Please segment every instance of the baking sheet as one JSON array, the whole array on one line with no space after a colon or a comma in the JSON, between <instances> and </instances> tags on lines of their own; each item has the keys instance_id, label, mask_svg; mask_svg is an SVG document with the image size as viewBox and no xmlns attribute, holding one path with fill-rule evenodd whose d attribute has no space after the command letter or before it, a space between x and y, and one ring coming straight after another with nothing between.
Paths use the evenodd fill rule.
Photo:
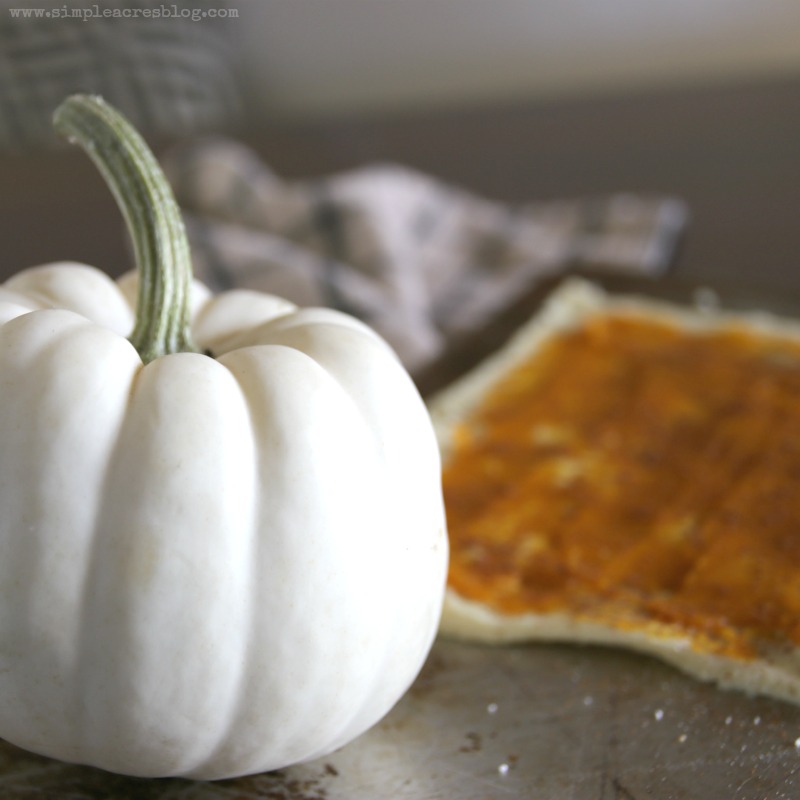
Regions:
<instances>
[{"instance_id":1,"label":"baking sheet","mask_svg":"<svg viewBox=\"0 0 800 800\"><path fill-rule=\"evenodd\" d=\"M57 800L123 799L208 800L270 798L280 800L400 800L534 798L541 800L681 800L692 798L707 800L779 800L800 797L800 707L765 698L756 698L702 684L649 657L601 647L536 644L495 648L439 640L411 690L379 725L340 751L322 760L273 773L214 783L131 779L38 757L0 742L0 797ZM799 307L793 298L765 298L740 287L709 293L706 289L667 282L648 284L633 280L611 283L613 288L688 301L717 302L736 307L769 307L786 314ZM486 345L504 334L498 330L487 333ZM467 348L461 353L460 369L468 366ZM514 322L509 315L502 324L507 328ZM526 299L532 311L536 296Z\"/></svg>"},{"instance_id":2,"label":"baking sheet","mask_svg":"<svg viewBox=\"0 0 800 800\"><path fill-rule=\"evenodd\" d=\"M535 798L539 800L682 800L693 797L704 800L788 800L800 796L800 708L763 698L752 698L697 682L652 659L621 651L587 646L535 645L494 649L440 640L436 645L415 685L383 722L352 744L322 760L275 773L213 783L131 779L35 757L7 745L0 747L0 798L190 800L295 800L394 800Z\"/></svg>"}]
</instances>

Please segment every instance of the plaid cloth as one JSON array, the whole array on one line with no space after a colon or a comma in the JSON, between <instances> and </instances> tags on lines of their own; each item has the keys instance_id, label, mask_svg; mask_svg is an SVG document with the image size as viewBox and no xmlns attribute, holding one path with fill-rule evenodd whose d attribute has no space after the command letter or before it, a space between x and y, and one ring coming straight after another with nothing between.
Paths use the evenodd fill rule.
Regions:
<instances>
[{"instance_id":1,"label":"plaid cloth","mask_svg":"<svg viewBox=\"0 0 800 800\"><path fill-rule=\"evenodd\" d=\"M454 337L480 326L543 277L573 268L599 267L642 273L659 273L668 267L686 219L685 205L677 199L624 194L513 207L485 199L400 165L375 164L341 174L294 182L282 180L251 150L237 141L218 140L198 142L166 155L165 167L185 214L197 276L215 290L250 288L277 294L301 306L324 305L341 309L368 322L391 343L410 371L418 370L437 357Z\"/></svg>"},{"instance_id":2,"label":"plaid cloth","mask_svg":"<svg viewBox=\"0 0 800 800\"><path fill-rule=\"evenodd\" d=\"M77 92L98 93L122 111L146 137L171 137L203 131L234 131L243 114L235 32L241 28L241 19L202 16L206 11L221 14L229 8L225 0L200 0L154 3L148 0L105 0L101 3L54 0L0 0L0 149L15 151L64 145L52 130L52 113L67 95Z\"/></svg>"}]
</instances>

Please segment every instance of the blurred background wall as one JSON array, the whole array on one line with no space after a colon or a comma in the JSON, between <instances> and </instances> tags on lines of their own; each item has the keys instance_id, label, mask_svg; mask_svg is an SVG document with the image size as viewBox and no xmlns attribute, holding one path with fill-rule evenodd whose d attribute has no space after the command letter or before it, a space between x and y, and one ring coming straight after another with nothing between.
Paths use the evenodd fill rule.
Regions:
<instances>
[{"instance_id":1,"label":"blurred background wall","mask_svg":"<svg viewBox=\"0 0 800 800\"><path fill-rule=\"evenodd\" d=\"M245 69L251 110L260 116L305 118L350 113L384 113L413 108L538 98L726 80L746 80L776 73L800 72L800 1L792 0L480 0L239 0Z\"/></svg>"},{"instance_id":2,"label":"blurred background wall","mask_svg":"<svg viewBox=\"0 0 800 800\"><path fill-rule=\"evenodd\" d=\"M49 116L62 97L75 90L99 92L123 109L148 136L173 136L262 124L267 121L326 118L545 99L725 80L749 80L778 73L800 73L800 0L433 0L51 0L0 0L0 148L53 142Z\"/></svg>"}]
</instances>

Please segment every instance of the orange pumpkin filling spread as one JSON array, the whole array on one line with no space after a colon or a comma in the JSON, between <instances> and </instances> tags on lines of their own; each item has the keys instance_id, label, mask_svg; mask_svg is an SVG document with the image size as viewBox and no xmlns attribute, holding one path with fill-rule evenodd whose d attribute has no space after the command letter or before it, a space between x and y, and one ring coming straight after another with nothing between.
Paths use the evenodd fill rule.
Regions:
<instances>
[{"instance_id":1,"label":"orange pumpkin filling spread","mask_svg":"<svg viewBox=\"0 0 800 800\"><path fill-rule=\"evenodd\" d=\"M577 329L557 336L499 382L455 432L454 445L443 475L451 548L450 586L456 593L505 615L558 612L611 627L688 637L697 649L743 658L754 657L762 647L800 645L800 345L777 335L756 334L743 327L697 332L642 316L605 314L594 317Z\"/></svg>"}]
</instances>

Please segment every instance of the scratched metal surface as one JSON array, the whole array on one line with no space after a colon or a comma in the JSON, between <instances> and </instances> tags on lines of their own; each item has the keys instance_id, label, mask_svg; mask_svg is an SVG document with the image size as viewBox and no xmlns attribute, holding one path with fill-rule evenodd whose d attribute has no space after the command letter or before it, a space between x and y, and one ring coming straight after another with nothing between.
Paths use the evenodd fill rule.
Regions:
<instances>
[{"instance_id":1,"label":"scratched metal surface","mask_svg":"<svg viewBox=\"0 0 800 800\"><path fill-rule=\"evenodd\" d=\"M498 649L439 641L412 690L378 726L347 747L320 761L275 773L213 783L130 779L32 756L8 745L0 745L0 798L35 800L252 800L401 800L534 798L538 800L684 800L692 797L704 800L788 800L800 796L800 709L780 702L719 690L692 680L650 658L604 648L551 645L516 646Z\"/></svg>"},{"instance_id":2,"label":"scratched metal surface","mask_svg":"<svg viewBox=\"0 0 800 800\"><path fill-rule=\"evenodd\" d=\"M765 698L753 698L698 682L649 657L598 647L539 644L493 648L439 640L414 686L382 723L340 751L320 761L274 773L214 783L131 779L33 756L0 741L0 798L7 800L393 800L489 800L507 798L561 800L788 800L800 797L800 707ZM764 297L745 286L718 292L724 306L769 308L782 313L798 313L800 302L794 297ZM691 301L695 288L662 281L656 285L616 280L612 289L638 290L676 300Z\"/></svg>"}]
</instances>

